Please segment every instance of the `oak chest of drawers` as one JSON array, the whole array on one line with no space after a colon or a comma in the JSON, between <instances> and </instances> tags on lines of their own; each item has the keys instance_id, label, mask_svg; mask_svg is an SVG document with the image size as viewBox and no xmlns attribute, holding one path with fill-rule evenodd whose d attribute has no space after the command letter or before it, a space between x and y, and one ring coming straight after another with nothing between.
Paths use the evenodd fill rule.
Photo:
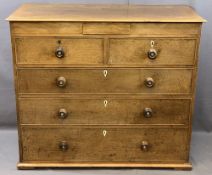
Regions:
<instances>
[{"instance_id":1,"label":"oak chest of drawers","mask_svg":"<svg viewBox=\"0 0 212 175\"><path fill-rule=\"evenodd\" d=\"M191 7L185 6L100 5L35 4L27 4L22 6L9 17L14 60L14 71L16 88L20 157L18 168L49 167L128 167L173 168L190 169L189 156L192 116L197 68L200 35L203 19L197 15Z\"/></svg>"}]
</instances>

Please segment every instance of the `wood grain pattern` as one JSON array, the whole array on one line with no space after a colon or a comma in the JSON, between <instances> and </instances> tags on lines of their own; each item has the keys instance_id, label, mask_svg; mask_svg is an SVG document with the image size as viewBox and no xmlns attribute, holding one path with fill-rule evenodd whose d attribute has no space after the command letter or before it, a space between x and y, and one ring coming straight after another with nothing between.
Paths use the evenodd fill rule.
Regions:
<instances>
[{"instance_id":1,"label":"wood grain pattern","mask_svg":"<svg viewBox=\"0 0 212 175\"><path fill-rule=\"evenodd\" d=\"M176 99L166 100L160 99L156 100L144 99L116 99L109 97L102 98L104 97L96 99L55 99L27 98L20 98L19 101L20 124L72 124L82 124L86 125L93 124L108 125L106 124L123 125L134 125L163 124L179 124L188 125L188 117L190 110L190 100ZM153 112L151 118L146 118L144 115L144 108L151 108ZM60 119L58 114L60 109L66 109L68 116L64 119ZM104 101L107 100L107 104L105 107Z\"/></svg>"},{"instance_id":2,"label":"wood grain pattern","mask_svg":"<svg viewBox=\"0 0 212 175\"><path fill-rule=\"evenodd\" d=\"M201 30L201 23L131 23L131 34L137 34L146 36L151 35L167 36L172 35L176 35L174 36L179 37L182 35L199 35Z\"/></svg>"},{"instance_id":3,"label":"wood grain pattern","mask_svg":"<svg viewBox=\"0 0 212 175\"><path fill-rule=\"evenodd\" d=\"M131 22L125 23L98 22L60 22L62 21L54 22L16 22L12 21L14 22L10 22L11 26L11 34L14 36L56 36L85 35L94 35L98 34L109 35L109 34L114 35L114 34L119 35L129 35L152 36L162 36L166 37L171 36L179 37L192 36L199 36L201 28L201 23L155 23L135 23Z\"/></svg>"},{"instance_id":4,"label":"wood grain pattern","mask_svg":"<svg viewBox=\"0 0 212 175\"><path fill-rule=\"evenodd\" d=\"M166 5L160 6L154 5L123 5L119 4L115 5L105 4L101 5L87 4L82 5L74 4L44 4L33 3L29 4L24 4L6 19L12 21L65 21L75 21L104 22L205 22L205 20L198 15L191 7L187 6L180 5L176 6Z\"/></svg>"},{"instance_id":5,"label":"wood grain pattern","mask_svg":"<svg viewBox=\"0 0 212 175\"><path fill-rule=\"evenodd\" d=\"M82 23L77 23L79 22L73 23L61 22L57 23L53 22L15 22L11 22L12 35L16 35L17 36L21 35L25 35L29 34L33 36L40 35L62 35L67 34L65 35L81 34L82 32Z\"/></svg>"},{"instance_id":6,"label":"wood grain pattern","mask_svg":"<svg viewBox=\"0 0 212 175\"><path fill-rule=\"evenodd\" d=\"M132 5L82 5L56 4L25 4L9 17L12 41L18 124L20 161L17 166L20 170L36 167L134 167L157 168L191 169L189 158L192 116L194 106L195 90L198 64L198 52L202 22L206 22L189 6L154 6ZM158 54L156 60L149 60L146 55L150 48L150 41L154 41L154 47ZM55 56L55 50L61 47L65 53L65 57L60 59ZM61 108L69 113L66 119L58 119L58 112ZM144 108L151 108L152 112L151 118L144 118ZM67 83L62 89L56 84L58 77ZM144 83L147 78L155 83L152 88L146 87ZM64 151L58 146L62 140Z\"/></svg>"},{"instance_id":7,"label":"wood grain pattern","mask_svg":"<svg viewBox=\"0 0 212 175\"><path fill-rule=\"evenodd\" d=\"M39 162L41 163L20 163L20 161L17 165L18 169L22 170L38 168L44 168L48 167L59 168L74 168L78 167L85 168L125 168L149 168L154 169L159 168L157 169L163 168L179 170L190 170L192 169L192 165L189 163L134 163L100 163L98 162L88 163L47 163Z\"/></svg>"},{"instance_id":8,"label":"wood grain pattern","mask_svg":"<svg viewBox=\"0 0 212 175\"><path fill-rule=\"evenodd\" d=\"M35 64L61 64L59 65L68 64L89 64L87 65L103 64L103 54L104 50L103 41L101 38L64 38L59 38L55 37L51 38L35 37L22 37L15 40L16 44L17 62L19 64L30 64L28 63ZM56 49L60 47L63 49L65 54L64 58L56 58L55 53ZM59 40L62 44L57 44Z\"/></svg>"},{"instance_id":9,"label":"wood grain pattern","mask_svg":"<svg viewBox=\"0 0 212 175\"><path fill-rule=\"evenodd\" d=\"M108 54L108 57L105 65L139 66L161 66L172 65L170 66L194 65L196 62L195 52L197 43L195 38L191 39L182 38L178 39L174 38L138 38L132 37L134 38L109 38L109 50L107 50ZM75 66L78 65L99 66L103 65L104 61L104 47L103 38L68 38L59 37L61 38L56 38L52 37L48 38L38 37L20 37L22 38L15 38L17 58L17 64L22 64L20 65L28 64L47 65L45 64L54 65L71 65ZM152 60L148 58L148 52L151 48L151 41L154 41L154 48L159 53L156 59ZM55 52L58 47L62 47L65 53L65 58L59 59L55 56ZM56 43L61 40L61 44Z\"/></svg>"},{"instance_id":10,"label":"wood grain pattern","mask_svg":"<svg viewBox=\"0 0 212 175\"><path fill-rule=\"evenodd\" d=\"M191 69L122 69L107 69L107 77L104 76L104 69L38 69L18 69L19 85L19 93L77 93L81 94L86 93L92 94L93 93L99 94L100 93L120 93L124 94L126 93L130 93L145 94L143 93L155 94L159 93L164 94L187 94L191 93L192 71ZM57 77L64 77L66 80L66 86L63 88L61 88L56 85L56 81ZM155 82L155 86L151 88L145 86L144 82L148 77L152 77Z\"/></svg>"},{"instance_id":11,"label":"wood grain pattern","mask_svg":"<svg viewBox=\"0 0 212 175\"><path fill-rule=\"evenodd\" d=\"M131 161L136 162L164 162L168 161L182 163L186 162L188 160L187 139L187 133L185 129L147 129L137 128L133 129L121 128L113 128L102 126L104 127L99 126L98 128L65 127L61 128L47 127L28 127L22 127L23 143L23 162L34 162L38 161L47 162L96 162L94 161L102 162L127 162ZM69 147L67 151L61 151L58 147L59 141L67 141ZM141 145L144 140L149 141L149 146L148 151L145 152L141 150ZM107 131L107 135L103 136L103 130Z\"/></svg>"},{"instance_id":12,"label":"wood grain pattern","mask_svg":"<svg viewBox=\"0 0 212 175\"><path fill-rule=\"evenodd\" d=\"M136 66L143 65L152 65L150 66L157 65L194 65L195 61L196 39L187 39L183 38L179 39L173 38L122 38L116 39L118 38L109 39L109 57L108 64L138 65ZM158 55L156 59L152 60L148 58L148 52L151 48L151 40L155 43L153 48L157 51Z\"/></svg>"},{"instance_id":13,"label":"wood grain pattern","mask_svg":"<svg viewBox=\"0 0 212 175\"><path fill-rule=\"evenodd\" d=\"M117 35L126 34L130 34L130 23L84 23L83 26L83 34L119 34Z\"/></svg>"}]
</instances>

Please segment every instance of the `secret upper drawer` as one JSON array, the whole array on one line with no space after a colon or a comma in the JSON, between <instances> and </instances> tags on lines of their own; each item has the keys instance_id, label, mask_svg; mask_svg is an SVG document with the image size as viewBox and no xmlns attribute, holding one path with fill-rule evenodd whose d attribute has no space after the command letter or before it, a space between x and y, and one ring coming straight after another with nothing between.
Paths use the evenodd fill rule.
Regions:
<instances>
[{"instance_id":1,"label":"secret upper drawer","mask_svg":"<svg viewBox=\"0 0 212 175\"><path fill-rule=\"evenodd\" d=\"M192 91L192 79L193 69L185 69L181 68L175 69L162 68L152 69L138 69L140 68L132 69L127 68L109 69L69 69L62 69L39 69L36 68L32 69L18 69L18 93L76 93L80 94L93 93L97 94L106 93L120 93L127 94L134 93L143 94L141 93L155 94L159 93L164 94L190 94Z\"/></svg>"},{"instance_id":2,"label":"secret upper drawer","mask_svg":"<svg viewBox=\"0 0 212 175\"><path fill-rule=\"evenodd\" d=\"M87 37L23 37L15 38L16 61L18 65L26 66L31 64L34 66L84 66L101 66L105 65L112 66L128 66L132 67L153 66L184 66L186 65L191 66L196 63L197 39L193 38L156 38L152 37L146 38L131 37L125 38L110 38L109 36L105 38L99 36Z\"/></svg>"}]
</instances>

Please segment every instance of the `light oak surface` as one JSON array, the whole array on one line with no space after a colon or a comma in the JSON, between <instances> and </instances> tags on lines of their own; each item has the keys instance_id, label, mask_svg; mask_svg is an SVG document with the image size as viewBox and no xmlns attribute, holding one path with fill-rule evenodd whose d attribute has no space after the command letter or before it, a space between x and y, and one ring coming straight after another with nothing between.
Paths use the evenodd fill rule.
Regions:
<instances>
[{"instance_id":1,"label":"light oak surface","mask_svg":"<svg viewBox=\"0 0 212 175\"><path fill-rule=\"evenodd\" d=\"M103 64L104 48L104 43L102 38L97 39L93 38L55 38L57 37L48 38L38 37L40 38L34 37L30 38L26 37L27 38L17 38L15 42L16 42L17 63L24 64L50 64L48 63L55 64L61 64L59 65L68 64L79 64L79 65L83 64L92 65ZM65 54L64 58L56 58L55 52L58 47L62 47ZM58 42L59 41L62 43L58 44Z\"/></svg>"},{"instance_id":2,"label":"light oak surface","mask_svg":"<svg viewBox=\"0 0 212 175\"><path fill-rule=\"evenodd\" d=\"M72 23L66 22L61 22L57 23L53 22L15 22L11 22L11 27L12 31L11 31L13 35L25 35L29 34L33 36L38 35L62 35L67 34L65 35L77 34L81 34L82 32L82 23L76 22Z\"/></svg>"},{"instance_id":3,"label":"light oak surface","mask_svg":"<svg viewBox=\"0 0 212 175\"><path fill-rule=\"evenodd\" d=\"M119 36L120 35L128 35L151 36L162 36L167 37L173 35L174 37L191 36L196 36L200 34L201 28L200 23L179 23L175 22L171 23L166 22L160 23L155 22L153 23L138 23L132 22L124 23L118 22L114 23L104 22L61 22L62 21L54 22L44 22L46 21L38 22L29 22L31 21L26 22L20 21L21 22L14 21L10 22L11 26L11 34L14 36L59 36L82 35L80 34L89 35L94 35L99 34L106 36L110 34Z\"/></svg>"},{"instance_id":4,"label":"light oak surface","mask_svg":"<svg viewBox=\"0 0 212 175\"><path fill-rule=\"evenodd\" d=\"M131 94L129 93L143 94L147 93L152 94L190 94L192 91L192 69L136 69L118 68L116 69L18 69L18 89L19 93L64 93L93 94L91 93L100 94L108 93L115 94L113 93ZM57 87L57 77L64 77L66 80L66 87ZM149 76L154 80L155 84L152 88L146 87L144 82ZM107 75L105 78L104 71L107 70Z\"/></svg>"},{"instance_id":5,"label":"light oak surface","mask_svg":"<svg viewBox=\"0 0 212 175\"><path fill-rule=\"evenodd\" d=\"M137 66L144 65L142 66L148 65L152 66L157 65L193 65L195 62L196 39L188 39L182 38L178 39L174 38L154 38L123 38L119 39L115 38L109 39L109 54L108 63L111 64L135 65ZM153 60L148 58L148 52L151 48L151 41L155 42L153 47L157 52L158 56Z\"/></svg>"},{"instance_id":6,"label":"light oak surface","mask_svg":"<svg viewBox=\"0 0 212 175\"><path fill-rule=\"evenodd\" d=\"M109 163L101 163L97 162L91 163L51 163L46 163L40 162L42 163L19 163L17 164L17 168L21 170L25 170L37 168L44 168L48 167L53 168L131 168L158 169L166 168L166 169L185 170L192 170L192 165L189 163L147 163L115 163L117 162Z\"/></svg>"},{"instance_id":7,"label":"light oak surface","mask_svg":"<svg viewBox=\"0 0 212 175\"><path fill-rule=\"evenodd\" d=\"M12 14L8 19L10 21L89 21L94 22L98 21L111 22L205 22L205 20L195 13L195 12L191 7L182 5L176 6L167 5L167 6L129 5L105 5L107 4L99 5L94 5L90 4L90 5L56 4L35 4L24 4Z\"/></svg>"},{"instance_id":8,"label":"light oak surface","mask_svg":"<svg viewBox=\"0 0 212 175\"><path fill-rule=\"evenodd\" d=\"M57 38L53 37L23 37L15 39L16 51L17 56L16 58L17 64L25 65L26 64L49 65L58 65L62 66L67 65L95 66L108 65L137 66L147 66L178 65L194 65L196 62L196 51L197 39L193 38L156 38L152 37L148 38L131 37L117 38L108 38L108 44L106 45L103 37L95 38L89 37L61 37ZM151 48L151 41L155 42L153 48L156 49L158 56L153 60L148 58L148 53ZM58 47L62 47L65 54L64 58L58 58L55 56L55 52ZM107 53L107 58L104 58L104 48L108 48ZM61 43L57 44L59 40Z\"/></svg>"},{"instance_id":9,"label":"light oak surface","mask_svg":"<svg viewBox=\"0 0 212 175\"><path fill-rule=\"evenodd\" d=\"M206 22L190 6L153 6L131 5L81 5L59 4L24 4L8 18L10 22L13 55L19 137L20 160L18 164L19 169L39 167L126 167L171 168L192 169L189 160L189 152L190 148L192 116L194 107L195 88L198 64L198 53L202 22ZM156 59L151 59L149 55L150 51L156 53ZM65 55L61 59L56 54L58 50ZM146 111L150 111L147 118Z\"/></svg>"},{"instance_id":10,"label":"light oak surface","mask_svg":"<svg viewBox=\"0 0 212 175\"><path fill-rule=\"evenodd\" d=\"M61 128L47 127L30 127L22 126L23 148L23 162L37 161L48 162L97 162L147 162L165 162L169 161L171 162L175 161L179 163L184 163L188 160L187 139L187 133L185 129L163 129L123 128L111 128L108 126L99 126L94 128L80 127L65 127ZM68 145L68 149L65 151L60 150L58 145L59 145L61 141L66 141ZM149 145L146 151L142 150L142 141L147 141ZM106 131L106 135L104 137L104 131ZM33 143L37 142L37 144Z\"/></svg>"},{"instance_id":11,"label":"light oak surface","mask_svg":"<svg viewBox=\"0 0 212 175\"><path fill-rule=\"evenodd\" d=\"M55 98L51 99L45 98L19 98L20 122L22 124L67 124L74 125L78 124L89 125L96 125L94 124L106 125L110 124L117 125L171 125L177 124L188 125L188 118L190 110L190 100L186 99L159 99L155 100L149 99L120 99L109 97L104 98L88 99L78 99L74 98L68 99L59 99ZM61 119L58 114L61 109L65 109L68 115L65 119ZM152 108L152 114L150 117L146 117L144 112L145 108ZM108 103L105 106L105 100Z\"/></svg>"}]
</instances>

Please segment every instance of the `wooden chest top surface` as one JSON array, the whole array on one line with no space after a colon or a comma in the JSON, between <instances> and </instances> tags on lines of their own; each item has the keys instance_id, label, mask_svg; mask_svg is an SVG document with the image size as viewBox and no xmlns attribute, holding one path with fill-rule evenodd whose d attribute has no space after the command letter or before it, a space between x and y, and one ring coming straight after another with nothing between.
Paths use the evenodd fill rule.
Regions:
<instances>
[{"instance_id":1,"label":"wooden chest top surface","mask_svg":"<svg viewBox=\"0 0 212 175\"><path fill-rule=\"evenodd\" d=\"M10 21L68 21L103 22L101 21L108 22L205 22L205 20L196 13L194 9L189 6L177 5L167 5L163 6L157 5L111 5L107 4L101 5L86 4L82 5L70 4L35 4L24 4L13 13L7 18Z\"/></svg>"}]
</instances>

